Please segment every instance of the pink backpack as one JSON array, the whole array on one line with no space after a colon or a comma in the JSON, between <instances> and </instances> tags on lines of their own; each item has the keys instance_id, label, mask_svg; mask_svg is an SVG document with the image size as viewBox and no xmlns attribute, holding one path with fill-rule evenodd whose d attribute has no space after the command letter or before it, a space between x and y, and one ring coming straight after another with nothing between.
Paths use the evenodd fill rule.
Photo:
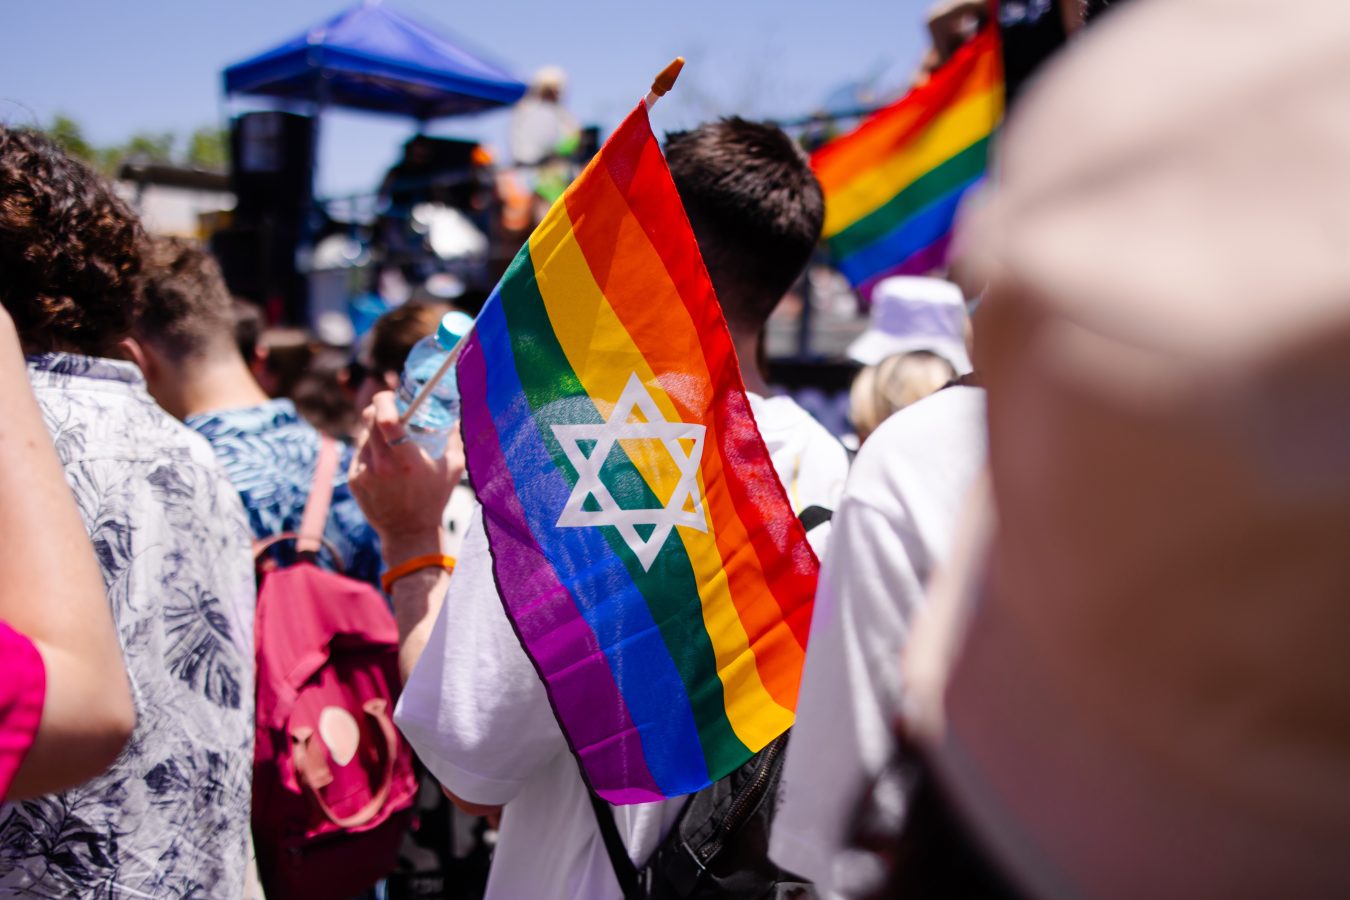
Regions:
<instances>
[{"instance_id":1,"label":"pink backpack","mask_svg":"<svg viewBox=\"0 0 1350 900\"><path fill-rule=\"evenodd\" d=\"M253 803L253 827L261 880L269 900L347 898L370 887L393 870L400 842L409 829L416 785L410 748L395 729L391 715L401 687L397 664L397 626L382 595L369 585L320 568L309 561L320 546L339 455L336 442L324 437L299 533L286 533L258 543L254 552L258 558L278 540L295 539L302 561L283 568L263 564L256 616L257 695Z\"/></svg>"}]
</instances>

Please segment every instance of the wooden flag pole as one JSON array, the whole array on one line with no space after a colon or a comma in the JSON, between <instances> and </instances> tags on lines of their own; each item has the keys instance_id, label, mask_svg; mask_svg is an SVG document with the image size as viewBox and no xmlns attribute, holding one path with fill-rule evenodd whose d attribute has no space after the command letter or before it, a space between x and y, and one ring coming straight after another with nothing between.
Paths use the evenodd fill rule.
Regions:
<instances>
[{"instance_id":1,"label":"wooden flag pole","mask_svg":"<svg viewBox=\"0 0 1350 900\"><path fill-rule=\"evenodd\" d=\"M465 342L473 330L472 325L460 339L434 374L422 387L398 420L405 427L412 417L433 391L435 387L455 363L459 357ZM672 89L685 63L684 57L678 57L661 70L654 80L650 90L643 101L648 111L662 97Z\"/></svg>"},{"instance_id":2,"label":"wooden flag pole","mask_svg":"<svg viewBox=\"0 0 1350 900\"><path fill-rule=\"evenodd\" d=\"M649 92L645 97L644 102L648 110L663 96L672 89L685 63L684 57L678 57L670 63L656 76Z\"/></svg>"}]
</instances>

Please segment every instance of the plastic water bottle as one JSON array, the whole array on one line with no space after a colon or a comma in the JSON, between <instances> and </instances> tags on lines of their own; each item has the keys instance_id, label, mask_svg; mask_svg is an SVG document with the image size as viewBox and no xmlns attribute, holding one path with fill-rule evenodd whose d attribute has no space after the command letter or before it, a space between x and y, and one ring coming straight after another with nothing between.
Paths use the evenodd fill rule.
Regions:
<instances>
[{"instance_id":1,"label":"plastic water bottle","mask_svg":"<svg viewBox=\"0 0 1350 900\"><path fill-rule=\"evenodd\" d=\"M471 328L474 320L462 312L450 312L444 316L435 334L424 337L410 351L401 375L396 401L400 414L406 411L422 388L439 370L453 349ZM406 424L408 435L435 459L444 455L449 435L460 418L460 401L455 370L451 366Z\"/></svg>"}]
</instances>

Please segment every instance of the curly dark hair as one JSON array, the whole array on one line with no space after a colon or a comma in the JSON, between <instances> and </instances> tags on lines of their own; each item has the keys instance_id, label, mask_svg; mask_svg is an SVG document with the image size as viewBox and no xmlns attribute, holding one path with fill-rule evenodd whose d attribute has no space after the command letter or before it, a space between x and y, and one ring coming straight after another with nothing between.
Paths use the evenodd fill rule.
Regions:
<instances>
[{"instance_id":1,"label":"curly dark hair","mask_svg":"<svg viewBox=\"0 0 1350 900\"><path fill-rule=\"evenodd\" d=\"M26 352L67 351L106 356L129 331L138 307L137 275L140 269L139 242L142 234L138 218L114 193L108 182L86 165L66 155L54 141L37 132L0 126L0 301L12 317Z\"/></svg>"}]
</instances>

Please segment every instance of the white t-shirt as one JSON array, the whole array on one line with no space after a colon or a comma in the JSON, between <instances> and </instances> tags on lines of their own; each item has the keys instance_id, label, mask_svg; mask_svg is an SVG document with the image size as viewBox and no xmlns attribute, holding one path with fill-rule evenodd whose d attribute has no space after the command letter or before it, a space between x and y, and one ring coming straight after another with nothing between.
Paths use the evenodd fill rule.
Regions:
<instances>
[{"instance_id":1,"label":"white t-shirt","mask_svg":"<svg viewBox=\"0 0 1350 900\"><path fill-rule=\"evenodd\" d=\"M557 900L620 898L621 894L596 823L586 787L549 704L544 687L513 630L497 593L480 512L476 510L463 543L459 564L425 650L405 687L394 718L427 767L450 791L468 801L488 805L505 804L486 898ZM832 508L843 486L848 463L843 446L790 399L750 397L751 409L796 510L814 504ZM616 822L634 861L643 864L666 834L683 806L683 799L614 808Z\"/></svg>"},{"instance_id":2,"label":"white t-shirt","mask_svg":"<svg viewBox=\"0 0 1350 900\"><path fill-rule=\"evenodd\" d=\"M900 707L900 654L929 576L948 553L963 498L984 464L987 453L984 391L968 387L953 387L939 392L893 415L868 439L857 456L833 521L833 532L817 595L796 718L785 761L782 796L773 827L770 856L785 868L815 881L822 896L837 896L865 872L849 871L859 858L841 857L862 795L894 753L893 726ZM894 801L898 815L902 797L882 797Z\"/></svg>"},{"instance_id":3,"label":"white t-shirt","mask_svg":"<svg viewBox=\"0 0 1350 900\"><path fill-rule=\"evenodd\" d=\"M812 505L834 510L844 489L849 467L848 455L841 443L789 396L764 397L747 393L751 409L780 481L784 484L793 512L798 513ZM808 532L808 542L822 560L831 528L827 521Z\"/></svg>"}]
</instances>

